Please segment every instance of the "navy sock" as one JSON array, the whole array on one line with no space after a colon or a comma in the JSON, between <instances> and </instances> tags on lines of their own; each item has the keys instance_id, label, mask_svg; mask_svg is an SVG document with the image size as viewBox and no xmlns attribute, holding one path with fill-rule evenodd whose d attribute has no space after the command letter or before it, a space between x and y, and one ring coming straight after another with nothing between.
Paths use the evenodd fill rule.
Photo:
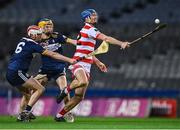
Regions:
<instances>
[{"instance_id":1,"label":"navy sock","mask_svg":"<svg viewBox=\"0 0 180 130\"><path fill-rule=\"evenodd\" d=\"M32 107L28 105L27 105L25 110L30 111L31 111Z\"/></svg>"}]
</instances>

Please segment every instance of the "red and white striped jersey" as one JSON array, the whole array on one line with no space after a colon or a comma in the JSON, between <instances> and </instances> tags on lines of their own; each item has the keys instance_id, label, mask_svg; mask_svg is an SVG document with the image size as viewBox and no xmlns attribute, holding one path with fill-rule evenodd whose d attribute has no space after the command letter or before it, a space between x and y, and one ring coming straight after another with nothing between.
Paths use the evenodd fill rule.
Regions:
<instances>
[{"instance_id":1,"label":"red and white striped jersey","mask_svg":"<svg viewBox=\"0 0 180 130\"><path fill-rule=\"evenodd\" d=\"M96 42L96 39L100 33L94 26L87 23L86 23L84 27L81 30L79 34L77 42L76 51L73 58L75 59L79 59L81 57L85 56L90 53L94 51L95 46ZM89 58L84 59L81 61L75 64L76 65L74 66L79 65L88 73L90 73L91 65L93 62L93 61L92 57L87 57ZM73 69L73 66L72 67Z\"/></svg>"},{"instance_id":2,"label":"red and white striped jersey","mask_svg":"<svg viewBox=\"0 0 180 130\"><path fill-rule=\"evenodd\" d=\"M100 33L95 27L87 23L86 23L84 27L81 29L77 43L76 50L76 51L73 58L75 59L79 59L79 58L84 56L94 51L95 46L96 42L96 39L97 37ZM81 61L82 62L90 64L94 63L93 62L92 57L89 57Z\"/></svg>"}]
</instances>

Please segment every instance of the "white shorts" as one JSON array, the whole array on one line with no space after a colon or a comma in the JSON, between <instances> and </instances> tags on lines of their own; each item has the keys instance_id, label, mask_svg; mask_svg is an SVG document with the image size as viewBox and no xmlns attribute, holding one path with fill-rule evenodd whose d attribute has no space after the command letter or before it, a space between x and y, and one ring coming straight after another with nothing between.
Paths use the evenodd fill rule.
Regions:
<instances>
[{"instance_id":1,"label":"white shorts","mask_svg":"<svg viewBox=\"0 0 180 130\"><path fill-rule=\"evenodd\" d=\"M74 76L75 74L78 70L83 69L87 75L89 79L90 75L91 64L86 63L82 62L79 62L73 65L70 65L69 68L73 74Z\"/></svg>"}]
</instances>

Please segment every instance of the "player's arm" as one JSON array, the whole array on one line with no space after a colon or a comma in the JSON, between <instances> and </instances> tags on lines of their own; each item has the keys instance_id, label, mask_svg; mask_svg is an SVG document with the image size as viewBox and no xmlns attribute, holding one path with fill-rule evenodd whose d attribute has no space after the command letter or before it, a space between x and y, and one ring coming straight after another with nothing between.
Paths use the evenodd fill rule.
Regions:
<instances>
[{"instance_id":1,"label":"player's arm","mask_svg":"<svg viewBox=\"0 0 180 130\"><path fill-rule=\"evenodd\" d=\"M75 64L77 61L73 59L67 57L55 52L51 51L48 50L43 48L43 47L36 43L34 45L34 42L31 46L32 50L33 48L34 53L39 53L43 55L48 56L57 60L61 60L67 62L69 62L71 64Z\"/></svg>"},{"instance_id":2,"label":"player's arm","mask_svg":"<svg viewBox=\"0 0 180 130\"><path fill-rule=\"evenodd\" d=\"M77 40L71 39L72 38L68 38L67 37L66 42L75 46L77 45Z\"/></svg>"},{"instance_id":3,"label":"player's arm","mask_svg":"<svg viewBox=\"0 0 180 130\"><path fill-rule=\"evenodd\" d=\"M124 49L130 46L128 44L130 43L128 42L124 42L116 39L110 36L108 36L102 33L100 33L97 37L97 39L105 41L111 44L122 46L120 47Z\"/></svg>"},{"instance_id":4,"label":"player's arm","mask_svg":"<svg viewBox=\"0 0 180 130\"><path fill-rule=\"evenodd\" d=\"M62 55L55 52L50 51L48 50L44 50L42 54L43 55L48 56L55 59L60 60L64 60L62 61L69 62L71 64L77 63L76 62L76 60L72 59Z\"/></svg>"},{"instance_id":5,"label":"player's arm","mask_svg":"<svg viewBox=\"0 0 180 130\"><path fill-rule=\"evenodd\" d=\"M76 40L66 37L64 34L63 37L66 43L68 43L76 46L77 44L77 40Z\"/></svg>"},{"instance_id":6,"label":"player's arm","mask_svg":"<svg viewBox=\"0 0 180 130\"><path fill-rule=\"evenodd\" d=\"M107 72L107 68L105 64L103 63L98 59L94 56L93 55L93 60L95 65L103 72Z\"/></svg>"}]
</instances>

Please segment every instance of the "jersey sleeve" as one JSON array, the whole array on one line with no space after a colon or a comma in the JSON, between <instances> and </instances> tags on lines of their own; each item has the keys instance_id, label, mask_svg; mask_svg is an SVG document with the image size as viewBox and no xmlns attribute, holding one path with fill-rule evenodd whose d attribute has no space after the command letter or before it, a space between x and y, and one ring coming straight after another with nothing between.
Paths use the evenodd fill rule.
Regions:
<instances>
[{"instance_id":1,"label":"jersey sleeve","mask_svg":"<svg viewBox=\"0 0 180 130\"><path fill-rule=\"evenodd\" d=\"M65 44L66 42L67 37L66 39L66 37L62 35L58 35L57 39L56 40L57 43Z\"/></svg>"},{"instance_id":2,"label":"jersey sleeve","mask_svg":"<svg viewBox=\"0 0 180 130\"><path fill-rule=\"evenodd\" d=\"M100 32L97 28L93 27L89 29L88 32L89 37L96 38L97 38L100 33Z\"/></svg>"}]
</instances>

